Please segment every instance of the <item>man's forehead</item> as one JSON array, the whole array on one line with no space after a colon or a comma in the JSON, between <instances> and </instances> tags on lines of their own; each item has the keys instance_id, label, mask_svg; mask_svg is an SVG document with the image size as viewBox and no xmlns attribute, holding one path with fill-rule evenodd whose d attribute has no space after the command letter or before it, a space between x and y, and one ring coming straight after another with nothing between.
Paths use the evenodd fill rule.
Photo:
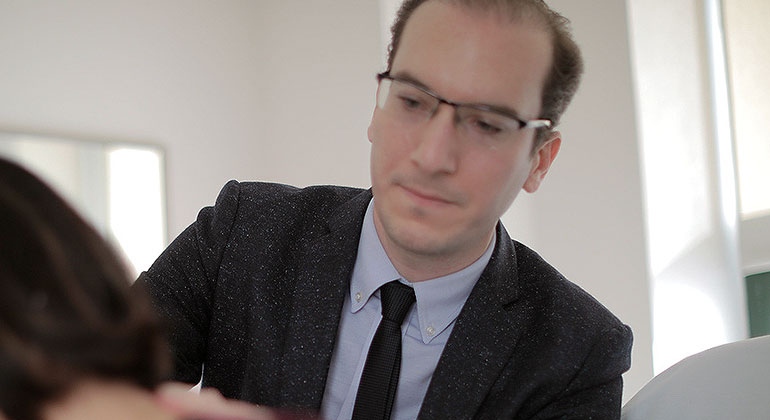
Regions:
<instances>
[{"instance_id":1,"label":"man's forehead","mask_svg":"<svg viewBox=\"0 0 770 420\"><path fill-rule=\"evenodd\" d=\"M540 24L534 23L513 21L496 17L489 11L472 10L465 6L459 6L452 2L433 0L420 5L408 21L394 58L391 75L407 76L422 86L450 99L461 102L486 103L520 111L527 117L536 117L532 113L539 113L542 88L550 67L551 55L550 37Z\"/></svg>"}]
</instances>

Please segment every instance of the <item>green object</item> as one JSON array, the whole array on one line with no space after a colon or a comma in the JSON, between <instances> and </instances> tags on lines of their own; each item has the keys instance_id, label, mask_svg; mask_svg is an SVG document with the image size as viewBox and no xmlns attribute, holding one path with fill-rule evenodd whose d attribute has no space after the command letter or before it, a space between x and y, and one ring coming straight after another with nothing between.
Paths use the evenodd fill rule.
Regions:
<instances>
[{"instance_id":1,"label":"green object","mask_svg":"<svg viewBox=\"0 0 770 420\"><path fill-rule=\"evenodd\" d=\"M746 276L746 288L749 317L750 337L755 337L765 335L770 335L770 272L767 272Z\"/></svg>"}]
</instances>

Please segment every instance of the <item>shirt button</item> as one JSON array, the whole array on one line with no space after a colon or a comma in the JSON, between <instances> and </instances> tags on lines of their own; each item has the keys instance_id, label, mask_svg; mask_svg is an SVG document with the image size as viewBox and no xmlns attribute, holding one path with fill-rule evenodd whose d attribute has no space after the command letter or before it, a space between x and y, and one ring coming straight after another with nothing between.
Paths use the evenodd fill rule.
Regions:
<instances>
[{"instance_id":1,"label":"shirt button","mask_svg":"<svg viewBox=\"0 0 770 420\"><path fill-rule=\"evenodd\" d=\"M362 294L360 292L355 294L355 300L358 302L360 302L362 298Z\"/></svg>"},{"instance_id":2,"label":"shirt button","mask_svg":"<svg viewBox=\"0 0 770 420\"><path fill-rule=\"evenodd\" d=\"M433 336L435 333L435 328L434 330L433 326L428 326L426 329L427 334L431 336Z\"/></svg>"}]
</instances>

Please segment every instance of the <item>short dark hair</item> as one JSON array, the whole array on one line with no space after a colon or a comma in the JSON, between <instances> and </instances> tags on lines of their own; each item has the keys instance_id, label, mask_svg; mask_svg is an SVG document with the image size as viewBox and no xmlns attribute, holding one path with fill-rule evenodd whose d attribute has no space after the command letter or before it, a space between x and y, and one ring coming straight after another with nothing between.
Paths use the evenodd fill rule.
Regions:
<instances>
[{"instance_id":1,"label":"short dark hair","mask_svg":"<svg viewBox=\"0 0 770 420\"><path fill-rule=\"evenodd\" d=\"M488 10L493 8L506 12L513 22L531 18L533 22L542 23L551 36L553 49L552 65L543 90L541 99L542 105L541 112L538 118L551 119L554 128L558 123L577 90L583 71L583 62L580 50L572 37L569 20L553 10L542 0L439 0L475 9ZM405 0L398 11L391 29L392 38L388 50L387 68L390 72L406 24L416 8L430 0ZM533 148L537 147L545 140L549 129L543 128L538 131Z\"/></svg>"},{"instance_id":2,"label":"short dark hair","mask_svg":"<svg viewBox=\"0 0 770 420\"><path fill-rule=\"evenodd\" d=\"M37 420L44 404L65 396L80 381L88 378L124 381L147 389L153 389L167 374L170 361L160 325L144 292L130 286L130 277L123 264L110 247L68 204L38 178L16 164L0 158L0 391L0 409L7 417L18 420Z\"/></svg>"}]
</instances>

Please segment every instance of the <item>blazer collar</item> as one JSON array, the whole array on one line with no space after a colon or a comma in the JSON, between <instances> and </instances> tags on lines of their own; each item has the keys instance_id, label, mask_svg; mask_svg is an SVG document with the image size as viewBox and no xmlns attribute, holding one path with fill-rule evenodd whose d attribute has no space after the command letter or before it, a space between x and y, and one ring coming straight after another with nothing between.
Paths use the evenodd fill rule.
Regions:
<instances>
[{"instance_id":1,"label":"blazer collar","mask_svg":"<svg viewBox=\"0 0 770 420\"><path fill-rule=\"evenodd\" d=\"M517 261L512 241L499 221L497 227L498 240L489 263L470 295L457 319L455 326L436 367L420 411L419 418L473 418L501 371L510 359L526 320L522 313L512 308L519 296L519 281L517 271Z\"/></svg>"},{"instance_id":2,"label":"blazer collar","mask_svg":"<svg viewBox=\"0 0 770 420\"><path fill-rule=\"evenodd\" d=\"M499 296L501 305L506 305L517 299L519 295L519 283L516 256L512 240L501 222L498 222L496 229L498 238L496 246L490 261L481 278L488 277L495 287Z\"/></svg>"},{"instance_id":3,"label":"blazer collar","mask_svg":"<svg viewBox=\"0 0 770 420\"><path fill-rule=\"evenodd\" d=\"M372 196L371 190L362 192L337 208L328 220L326 234L306 241L298 255L299 264L296 268L296 281L291 316L284 346L281 373L280 405L300 409L320 410L320 408L343 305L356 257L361 227L366 208Z\"/></svg>"}]
</instances>

